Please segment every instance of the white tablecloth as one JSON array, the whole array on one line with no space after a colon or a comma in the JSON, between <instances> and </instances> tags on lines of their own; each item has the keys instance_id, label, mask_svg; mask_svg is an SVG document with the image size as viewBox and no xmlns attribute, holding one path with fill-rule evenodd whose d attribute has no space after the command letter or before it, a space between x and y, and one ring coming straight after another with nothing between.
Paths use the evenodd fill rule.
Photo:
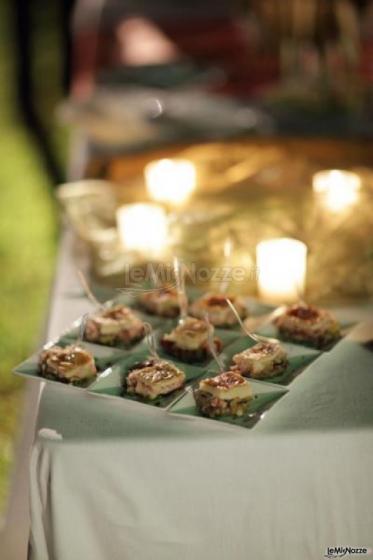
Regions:
<instances>
[{"instance_id":1,"label":"white tablecloth","mask_svg":"<svg viewBox=\"0 0 373 560\"><path fill-rule=\"evenodd\" d=\"M88 436L91 428L82 425L82 433L73 435L73 423L70 427L70 436L61 441L39 436L33 455L31 472L32 534L33 558L39 560L192 560L248 560L296 559L309 560L321 559L328 545L373 546L373 439L371 433L318 434L256 436L252 433L205 433L179 422L170 430L163 421L147 421L136 427L125 414L117 410L116 421L122 424L122 434L111 430L103 417L102 436ZM100 412L110 414L111 404L106 401ZM80 404L74 395L72 421ZM83 405L80 418L88 409Z\"/></svg>"},{"instance_id":2,"label":"white tablecloth","mask_svg":"<svg viewBox=\"0 0 373 560\"><path fill-rule=\"evenodd\" d=\"M373 353L356 339L370 331L368 326L343 344L354 344L364 364L362 376L358 361L346 391L346 371L342 372L343 383L338 385L338 360L333 361L333 376L328 376L328 369L314 363L315 377L324 375L324 390L320 392L320 383L312 382L312 370L305 372L296 382L290 394L278 402L258 427L253 430L234 429L183 418L169 418L152 409L147 413L128 410L121 401L88 395L68 387L47 386L42 395L38 426L41 430L33 449L31 469L31 542L34 560L225 560L316 560L323 557L327 546L343 545L373 547L373 423L370 419L373 408ZM51 337L88 307L65 260L57 287L50 331ZM302 382L319 391L318 401L306 396L303 406L290 401L302 393ZM369 407L369 412L358 415L359 407ZM342 362L351 354L341 351ZM341 426L335 421L336 415L342 419Z\"/></svg>"}]
</instances>

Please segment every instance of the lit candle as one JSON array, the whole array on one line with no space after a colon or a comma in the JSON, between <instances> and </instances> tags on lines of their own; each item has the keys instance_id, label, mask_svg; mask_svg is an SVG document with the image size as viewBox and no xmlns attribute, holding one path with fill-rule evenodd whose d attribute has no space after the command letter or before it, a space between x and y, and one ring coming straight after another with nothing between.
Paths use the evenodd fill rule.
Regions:
<instances>
[{"instance_id":1,"label":"lit candle","mask_svg":"<svg viewBox=\"0 0 373 560\"><path fill-rule=\"evenodd\" d=\"M300 300L305 287L307 249L306 245L299 240L287 238L278 238L260 242L256 248L257 263L258 285L260 296L267 301L273 303L288 303Z\"/></svg>"},{"instance_id":2,"label":"lit candle","mask_svg":"<svg viewBox=\"0 0 373 560\"><path fill-rule=\"evenodd\" d=\"M359 191L361 187L361 180L359 176L352 172L334 169L321 171L317 173L313 176L313 191L319 196L322 203L328 210L334 213L338 213L343 211L357 202L359 197Z\"/></svg>"},{"instance_id":3,"label":"lit candle","mask_svg":"<svg viewBox=\"0 0 373 560\"><path fill-rule=\"evenodd\" d=\"M161 254L167 243L167 239L168 227L166 214L163 208L154 204L147 204L139 203L137 204L131 204L120 207L117 211L117 223L121 241L125 249L129 251L136 251L149 256L156 256Z\"/></svg>"},{"instance_id":4,"label":"lit candle","mask_svg":"<svg viewBox=\"0 0 373 560\"><path fill-rule=\"evenodd\" d=\"M153 161L146 166L144 171L146 184L148 193L151 199L155 201L177 206L183 204L190 197L196 186L196 172L194 164L188 160L178 159L164 159L157 161Z\"/></svg>"}]
</instances>

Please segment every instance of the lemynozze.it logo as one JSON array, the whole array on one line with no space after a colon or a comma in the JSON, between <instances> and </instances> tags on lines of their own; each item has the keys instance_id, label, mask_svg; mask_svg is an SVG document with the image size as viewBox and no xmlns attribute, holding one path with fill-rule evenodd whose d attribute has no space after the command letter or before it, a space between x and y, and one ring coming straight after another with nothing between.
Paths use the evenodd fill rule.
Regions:
<instances>
[{"instance_id":1,"label":"lemynozze.it logo","mask_svg":"<svg viewBox=\"0 0 373 560\"><path fill-rule=\"evenodd\" d=\"M370 555L372 553L372 549L367 547L338 546L328 547L327 548L323 558L329 558L329 559L346 557L351 556L357 557Z\"/></svg>"}]
</instances>

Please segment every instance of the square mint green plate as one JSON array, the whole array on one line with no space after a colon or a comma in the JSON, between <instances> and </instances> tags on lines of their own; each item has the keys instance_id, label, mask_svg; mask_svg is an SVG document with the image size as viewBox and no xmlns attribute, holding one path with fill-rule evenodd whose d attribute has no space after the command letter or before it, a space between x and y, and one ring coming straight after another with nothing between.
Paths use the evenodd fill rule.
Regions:
<instances>
[{"instance_id":1,"label":"square mint green plate","mask_svg":"<svg viewBox=\"0 0 373 560\"><path fill-rule=\"evenodd\" d=\"M16 374L28 378L33 378L43 382L52 383L60 386L73 387L79 389L85 389L95 382L104 371L118 361L124 358L125 354L123 351L113 348L101 346L85 342L78 344L93 355L98 372L98 376L94 379L90 380L83 384L66 384L59 381L43 378L39 373L38 361L40 352L36 353L16 367L13 371ZM63 347L67 346L71 341L62 340L51 342L44 346L43 350L56 345Z\"/></svg>"},{"instance_id":2,"label":"square mint green plate","mask_svg":"<svg viewBox=\"0 0 373 560\"><path fill-rule=\"evenodd\" d=\"M145 343L143 338L131 344L127 344L118 342L113 345L103 344L96 342L93 344L104 346L121 349L127 351L133 351L138 349L140 350L145 347L144 345ZM75 321L69 329L64 332L62 336L62 340L70 341L76 339L78 336L81 323L83 317L81 317ZM138 317L144 322L150 323L153 328L155 328L162 322L160 318L148 315L136 309L135 312ZM113 302L106 302L104 307L109 307Z\"/></svg>"},{"instance_id":3,"label":"square mint green plate","mask_svg":"<svg viewBox=\"0 0 373 560\"><path fill-rule=\"evenodd\" d=\"M163 325L156 330L157 346L160 356L166 359L174 359L172 355L167 354L160 345L160 338L165 334L170 332L176 326L177 322L175 321L165 321ZM222 341L223 351L227 347L240 336L238 331L221 329L215 329L214 336L218 337ZM211 359L209 356L206 360L198 362L191 364L204 368L206 368L209 363Z\"/></svg>"},{"instance_id":4,"label":"square mint green plate","mask_svg":"<svg viewBox=\"0 0 373 560\"><path fill-rule=\"evenodd\" d=\"M260 379L261 382L274 384L287 385L298 375L302 372L305 367L313 361L321 354L320 350L294 344L283 342L281 344L287 352L289 363L287 368L283 373L267 379ZM253 347L256 343L247 336L241 337L227 347L220 356L228 369L233 364L232 359L234 355L247 349ZM218 365L212 360L208 367L210 370L218 372L219 370Z\"/></svg>"},{"instance_id":5,"label":"square mint green plate","mask_svg":"<svg viewBox=\"0 0 373 560\"><path fill-rule=\"evenodd\" d=\"M149 406L159 408L165 410L178 398L186 392L184 388L174 391L168 395L164 395L152 400L143 398L140 396L127 394L124 389L125 380L129 371L136 363L141 362L149 357L149 351L143 351L141 352L133 353L129 356L123 359L104 372L89 388L89 392L101 396L112 397L121 399L125 403L133 403L137 405ZM193 365L183 364L172 359L168 360L173 363L185 373L186 377L186 386L204 375L205 371L201 368Z\"/></svg>"},{"instance_id":6,"label":"square mint green plate","mask_svg":"<svg viewBox=\"0 0 373 560\"><path fill-rule=\"evenodd\" d=\"M201 421L228 424L236 427L249 429L253 427L282 396L288 392L286 388L276 385L253 380L249 380L254 392L254 397L246 414L241 417L226 416L219 418L210 418L202 415L199 411L195 403L194 397L191 389L187 390L186 394L169 407L168 413L174 415L183 416L186 418ZM214 376L217 372L210 372Z\"/></svg>"}]
</instances>

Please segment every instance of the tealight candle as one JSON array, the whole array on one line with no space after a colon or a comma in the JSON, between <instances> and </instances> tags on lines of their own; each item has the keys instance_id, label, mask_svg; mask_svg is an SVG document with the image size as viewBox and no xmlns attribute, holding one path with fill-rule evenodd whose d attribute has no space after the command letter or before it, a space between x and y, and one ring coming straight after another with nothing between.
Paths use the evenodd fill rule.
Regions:
<instances>
[{"instance_id":1,"label":"tealight candle","mask_svg":"<svg viewBox=\"0 0 373 560\"><path fill-rule=\"evenodd\" d=\"M278 238L260 242L256 248L258 283L259 295L265 300L272 303L288 303L298 301L303 293L305 285L306 271L307 248L305 244L299 240L288 238Z\"/></svg>"},{"instance_id":2,"label":"tealight candle","mask_svg":"<svg viewBox=\"0 0 373 560\"><path fill-rule=\"evenodd\" d=\"M152 162L146 165L144 172L147 189L150 198L155 201L177 206L186 202L196 187L196 172L195 167L192 162L182 159L160 159L162 160Z\"/></svg>"},{"instance_id":3,"label":"tealight candle","mask_svg":"<svg viewBox=\"0 0 373 560\"><path fill-rule=\"evenodd\" d=\"M356 173L334 169L332 170L324 170L317 173L313 176L313 191L319 196L322 203L328 210L334 213L338 213L343 211L357 202L359 195L359 190L361 186L361 179Z\"/></svg>"},{"instance_id":4,"label":"tealight candle","mask_svg":"<svg viewBox=\"0 0 373 560\"><path fill-rule=\"evenodd\" d=\"M120 238L124 248L129 251L136 251L151 256L159 255L166 246L168 229L167 217L164 209L160 206L153 204L137 203L123 206L117 209L117 222Z\"/></svg>"}]
</instances>

